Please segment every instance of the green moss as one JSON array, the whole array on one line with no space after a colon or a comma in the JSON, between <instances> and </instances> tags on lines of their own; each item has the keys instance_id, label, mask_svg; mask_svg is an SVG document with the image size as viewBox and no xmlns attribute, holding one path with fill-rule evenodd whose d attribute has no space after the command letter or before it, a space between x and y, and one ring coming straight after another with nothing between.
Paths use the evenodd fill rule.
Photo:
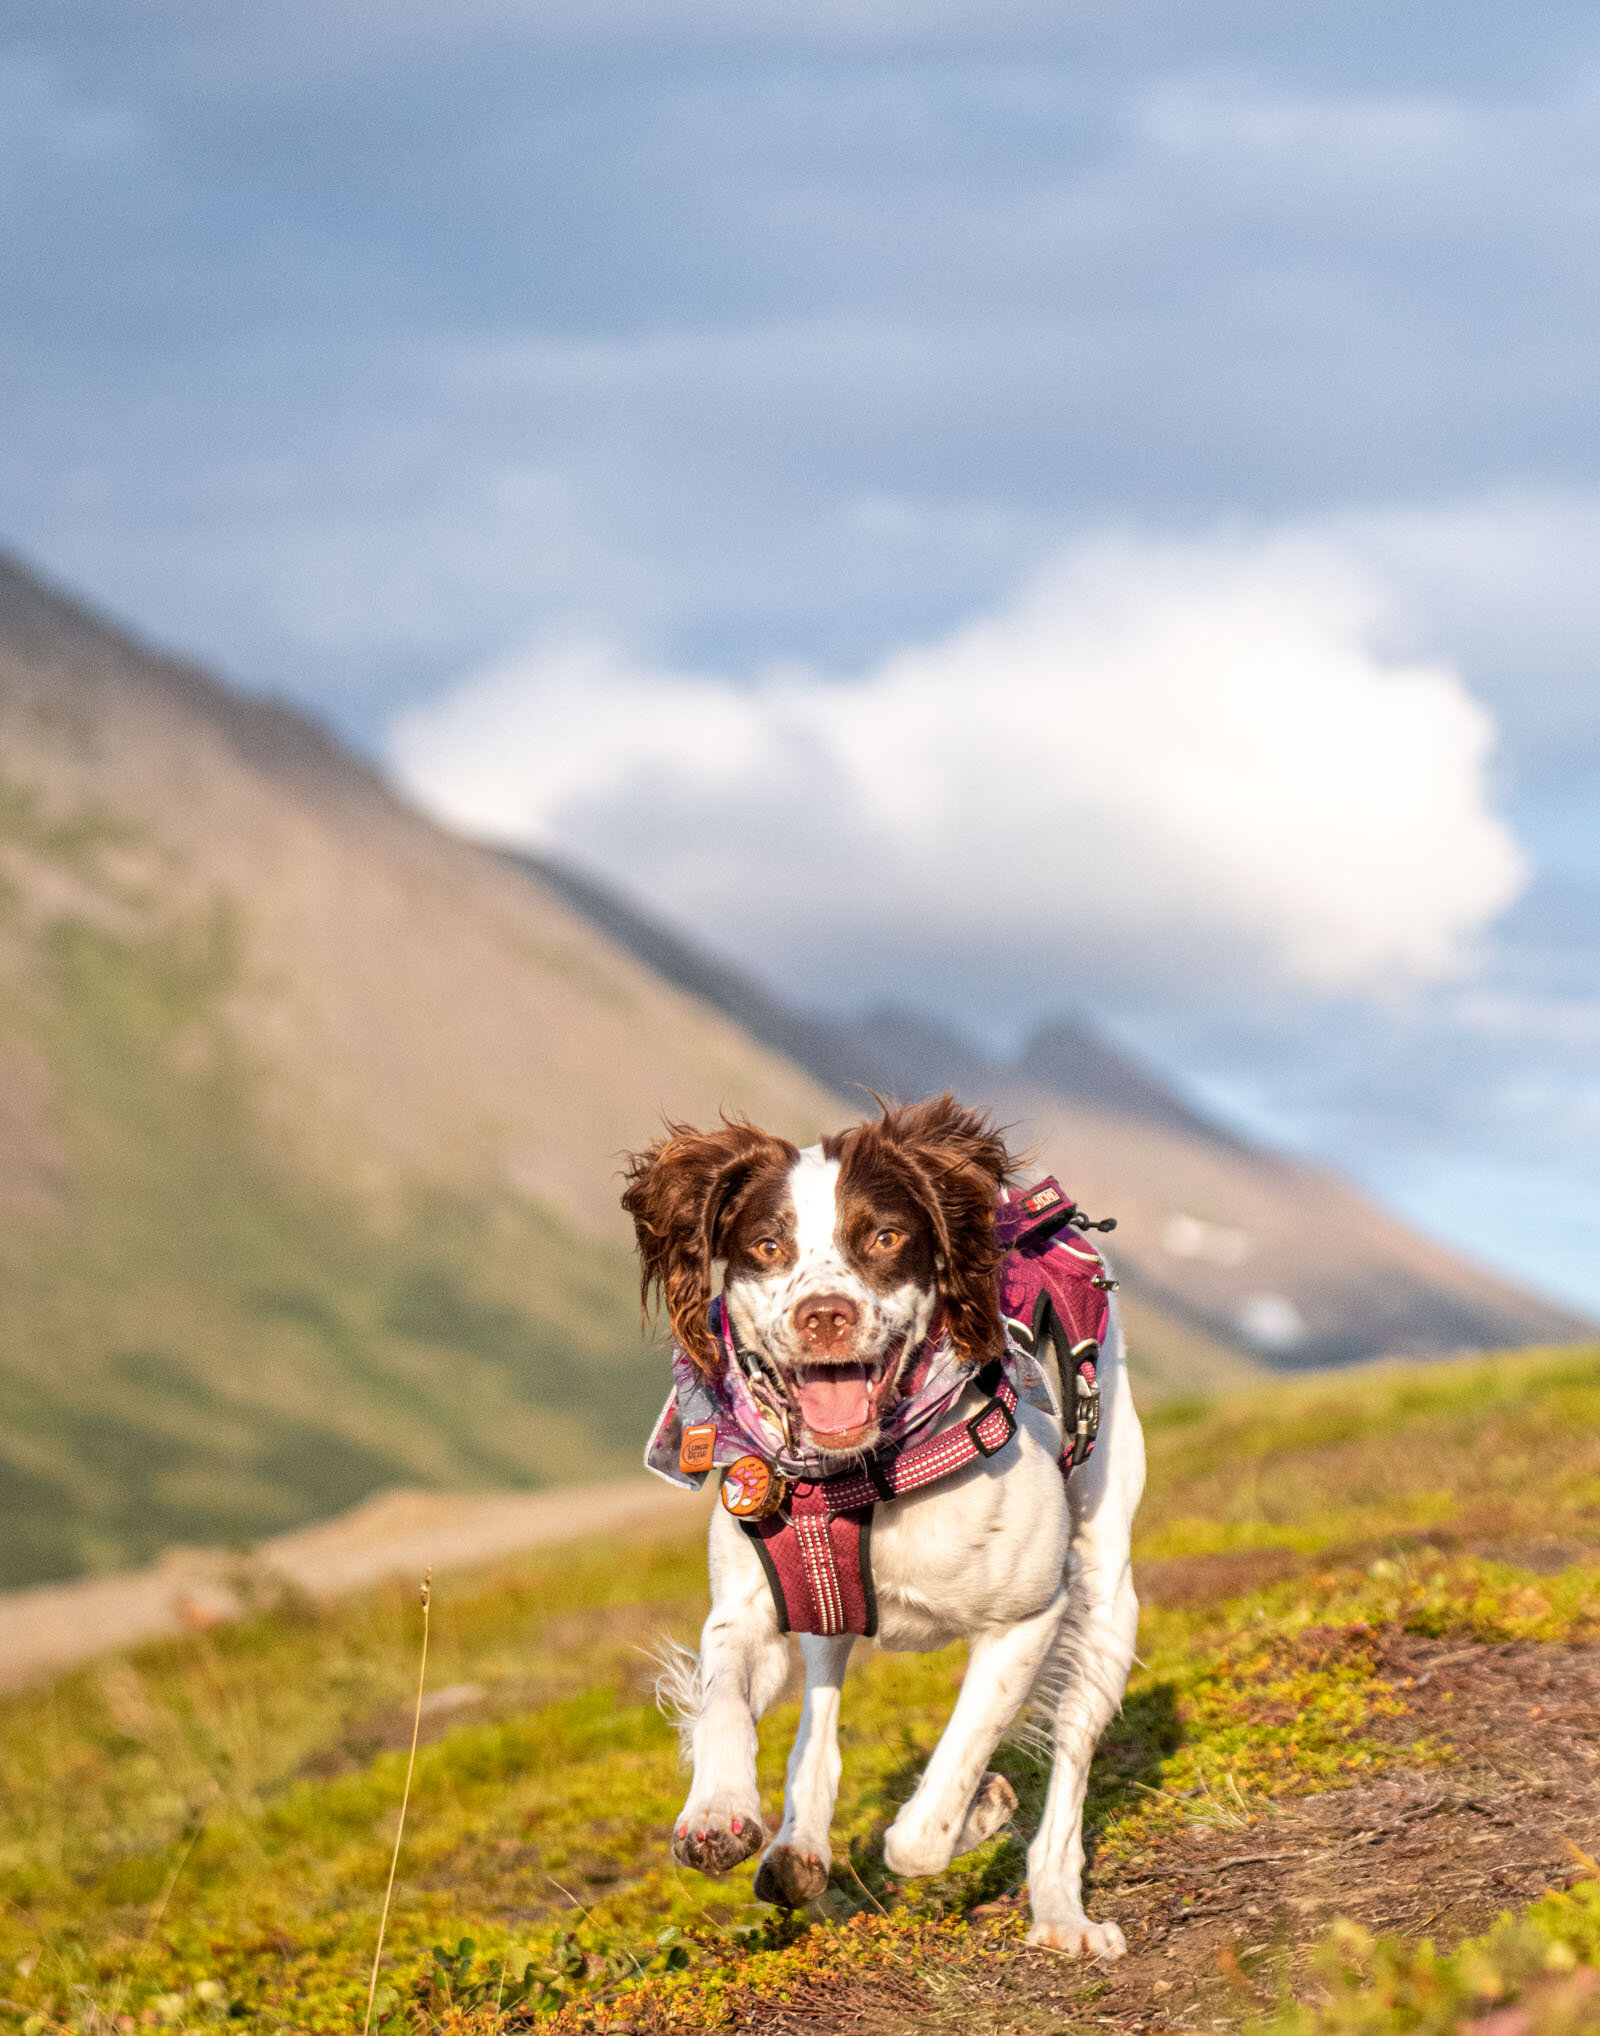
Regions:
<instances>
[{"instance_id":1,"label":"green moss","mask_svg":"<svg viewBox=\"0 0 1600 2036\"><path fill-rule=\"evenodd\" d=\"M1585 1879L1569 1891L1550 1892L1518 1918L1503 1916L1493 1929L1445 1955L1426 1939L1417 1944L1374 1936L1346 1922L1330 1933L1318 1964L1324 1998L1314 2006L1295 2006L1257 2027L1259 2036L1391 2036L1403 2031L1422 2036L1450 2036L1498 2010L1506 2011L1496 2036L1571 2036L1594 2029L1600 2019L1597 1979L1600 1966L1600 1879Z\"/></svg>"}]
</instances>

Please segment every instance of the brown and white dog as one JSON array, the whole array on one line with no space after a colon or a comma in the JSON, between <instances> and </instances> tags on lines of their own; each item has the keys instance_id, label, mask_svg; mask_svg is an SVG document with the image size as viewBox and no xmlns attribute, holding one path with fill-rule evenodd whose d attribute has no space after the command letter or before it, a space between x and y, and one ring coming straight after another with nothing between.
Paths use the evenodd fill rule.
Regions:
<instances>
[{"instance_id":1,"label":"brown and white dog","mask_svg":"<svg viewBox=\"0 0 1600 2036\"><path fill-rule=\"evenodd\" d=\"M705 1322L718 1265L737 1342L782 1383L794 1430L811 1452L845 1465L871 1453L919 1347L938 1317L962 1356L981 1366L1006 1347L997 1294L996 1195L1013 1170L1003 1139L950 1096L884 1113L805 1150L738 1120L702 1132L680 1125L631 1161L624 1204L635 1221L646 1298L661 1293L679 1346L704 1370L726 1362ZM922 1651L968 1639L970 1660L949 1725L884 1842L888 1869L907 1878L935 1873L1004 1826L1016 1804L1008 1783L985 1770L996 1743L1032 1696L1051 1737L1055 1760L1041 1824L1027 1854L1033 1942L1080 1956L1118 1957L1126 1947L1115 1923L1090 1921L1083 1910L1081 1815L1091 1752L1124 1691L1137 1628L1128 1539L1145 1472L1142 1438L1127 1386L1114 1304L1100 1372L1102 1404L1098 1449L1063 1483L1060 1394L1018 1404L1016 1436L994 1455L925 1490L879 1503L871 1543L881 1645ZM764 1849L756 1893L793 1907L823 1892L830 1862L829 1832L840 1770L836 1722L852 1637L801 1636L806 1689L778 1835L766 1845L756 1773L756 1724L787 1676L788 1651L760 1560L740 1524L718 1507L709 1536L712 1603L689 1696L693 1782L672 1839L679 1862L715 1874ZM970 1418L982 1400L974 1387L942 1419L945 1426Z\"/></svg>"}]
</instances>

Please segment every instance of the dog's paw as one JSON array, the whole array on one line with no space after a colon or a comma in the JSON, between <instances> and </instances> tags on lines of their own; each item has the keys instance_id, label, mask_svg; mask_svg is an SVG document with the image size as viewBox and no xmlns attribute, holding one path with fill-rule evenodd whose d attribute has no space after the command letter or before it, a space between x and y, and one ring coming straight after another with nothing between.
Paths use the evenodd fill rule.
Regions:
<instances>
[{"instance_id":1,"label":"dog's paw","mask_svg":"<svg viewBox=\"0 0 1600 2036\"><path fill-rule=\"evenodd\" d=\"M944 1872L954 1855L952 1838L948 1828L927 1830L906 1822L905 1811L884 1836L884 1861L890 1872L902 1878L921 1878Z\"/></svg>"},{"instance_id":2,"label":"dog's paw","mask_svg":"<svg viewBox=\"0 0 1600 2036\"><path fill-rule=\"evenodd\" d=\"M1001 1775L991 1771L984 1775L969 1807L953 1851L958 1856L976 1848L1010 1822L1018 1806L1018 1798L1010 1783Z\"/></svg>"},{"instance_id":3,"label":"dog's paw","mask_svg":"<svg viewBox=\"0 0 1600 2036\"><path fill-rule=\"evenodd\" d=\"M765 1854L755 1877L754 1890L757 1899L788 1909L797 1909L821 1896L828 1884L828 1863L820 1854L803 1852L788 1844L779 1842L773 1845Z\"/></svg>"},{"instance_id":4,"label":"dog's paw","mask_svg":"<svg viewBox=\"0 0 1600 2036\"><path fill-rule=\"evenodd\" d=\"M698 1810L687 1806L675 1825L672 1846L673 1856L679 1863L711 1876L727 1873L758 1850L764 1842L764 1830L759 1816L725 1810Z\"/></svg>"},{"instance_id":5,"label":"dog's paw","mask_svg":"<svg viewBox=\"0 0 1600 2036\"><path fill-rule=\"evenodd\" d=\"M1113 1922L1096 1923L1083 1916L1063 1923L1035 1922L1027 1934L1027 1944L1052 1950L1070 1957L1114 1961L1126 1955L1126 1941L1120 1928Z\"/></svg>"}]
</instances>

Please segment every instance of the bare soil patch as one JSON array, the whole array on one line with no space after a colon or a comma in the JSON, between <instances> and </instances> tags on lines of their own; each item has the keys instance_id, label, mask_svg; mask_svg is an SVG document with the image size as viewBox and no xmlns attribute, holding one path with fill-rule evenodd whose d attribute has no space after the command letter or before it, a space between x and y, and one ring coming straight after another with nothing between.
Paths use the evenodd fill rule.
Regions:
<instances>
[{"instance_id":1,"label":"bare soil patch","mask_svg":"<svg viewBox=\"0 0 1600 2036\"><path fill-rule=\"evenodd\" d=\"M1591 1853L1600 1845L1600 1652L1523 1644L1501 1647L1381 1635L1381 1663L1411 1708L1399 1725L1412 1740L1418 1727L1455 1754L1441 1766L1396 1767L1365 1785L1289 1800L1247 1822L1198 1821L1112 1871L1090 1874L1090 1911L1117 1919L1128 1937L1129 1957L1115 1966L1087 1968L1022 1947L985 1976L933 1981L912 2013L904 1974L853 1983L833 1996L761 2004L745 2024L770 2036L866 2031L882 2036L957 2030L1008 2036L1041 2031L1207 2031L1232 2028L1273 2005L1285 1974L1298 1986L1311 1983L1313 1950L1336 1914L1375 1931L1456 1941L1574 1876L1573 1845ZM986 1911L997 1919L1024 1906L1014 1896Z\"/></svg>"},{"instance_id":2,"label":"bare soil patch","mask_svg":"<svg viewBox=\"0 0 1600 2036\"><path fill-rule=\"evenodd\" d=\"M1262 1549L1203 1555L1150 1559L1135 1563L1135 1582L1141 1605L1167 1609L1184 1609L1198 1605L1214 1605L1324 1566L1320 1557L1315 1561L1291 1550Z\"/></svg>"}]
</instances>

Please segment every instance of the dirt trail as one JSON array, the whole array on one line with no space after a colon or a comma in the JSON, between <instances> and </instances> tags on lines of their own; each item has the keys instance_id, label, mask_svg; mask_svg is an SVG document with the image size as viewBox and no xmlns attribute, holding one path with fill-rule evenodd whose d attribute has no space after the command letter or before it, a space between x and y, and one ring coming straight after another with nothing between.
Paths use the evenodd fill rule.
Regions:
<instances>
[{"instance_id":1,"label":"dirt trail","mask_svg":"<svg viewBox=\"0 0 1600 2036\"><path fill-rule=\"evenodd\" d=\"M1235 2031L1272 2009L1284 1977L1313 1992L1312 1952L1335 1915L1372 1930L1451 1943L1578 1875L1574 1847L1591 1854L1600 1843L1600 1652L1524 1643L1508 1646L1426 1640L1386 1635L1381 1666L1405 1692L1413 1728L1419 1718L1455 1751L1446 1765L1396 1766L1364 1785L1285 1801L1251 1823L1201 1822L1153 1844L1143 1857L1089 1880L1090 1912L1116 1917L1126 1931L1130 1956L1114 1966L1083 1966L1021 1948L984 1977L964 1976L912 2004L903 1974L866 1974L802 1999L761 2002L739 2026L758 2036L1062 2036L1097 2029L1119 2036ZM998 1918L1023 1906L1014 1896L977 1913Z\"/></svg>"},{"instance_id":2,"label":"dirt trail","mask_svg":"<svg viewBox=\"0 0 1600 2036\"><path fill-rule=\"evenodd\" d=\"M236 1618L278 1580L318 1598L354 1591L389 1578L472 1566L527 1549L605 1535L637 1537L693 1531L705 1515L706 1502L643 1475L531 1493L452 1494L400 1489L378 1494L342 1516L261 1542L247 1552L175 1548L144 1570L0 1594L0 1690L38 1682L106 1651Z\"/></svg>"}]
</instances>

